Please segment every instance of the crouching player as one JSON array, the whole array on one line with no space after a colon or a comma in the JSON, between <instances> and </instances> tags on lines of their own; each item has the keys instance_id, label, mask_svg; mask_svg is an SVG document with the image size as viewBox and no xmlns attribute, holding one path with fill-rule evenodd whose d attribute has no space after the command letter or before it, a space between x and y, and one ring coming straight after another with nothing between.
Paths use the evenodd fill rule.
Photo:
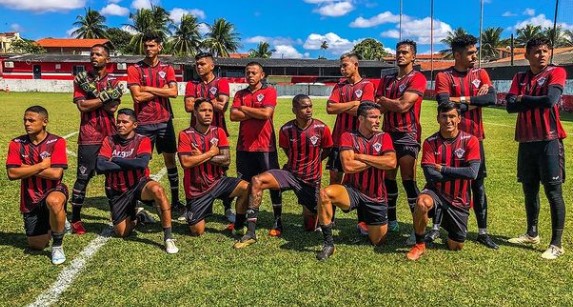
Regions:
<instances>
[{"instance_id":1,"label":"crouching player","mask_svg":"<svg viewBox=\"0 0 573 307\"><path fill-rule=\"evenodd\" d=\"M51 236L53 240L52 244L51 259L53 264L62 264L66 259L62 246L66 215L64 206L68 197L67 187L62 183L63 170L67 168L66 143L64 139L58 136L49 133L45 130L48 123L48 113L46 109L40 106L31 106L24 113L24 126L27 134L18 137L10 141L6 164L8 179L13 180L21 179L20 198L20 210L23 214L24 226L30 248L37 250L42 250L48 245Z\"/></svg>"},{"instance_id":2,"label":"crouching player","mask_svg":"<svg viewBox=\"0 0 573 307\"><path fill-rule=\"evenodd\" d=\"M413 223L416 239L416 243L407 254L407 259L416 260L425 252L425 231L429 217L434 215L435 211L440 210L442 215L442 221L441 225L448 233L447 245L450 250L461 250L467 233L467 227L470 205L470 182L476 178L481 164L480 151L480 145L477 137L457 129L461 120L460 111L452 102L439 104L437 120L441 130L425 140L423 146L422 159L421 163L427 183L417 200L414 212Z\"/></svg>"},{"instance_id":3,"label":"crouching player","mask_svg":"<svg viewBox=\"0 0 573 307\"><path fill-rule=\"evenodd\" d=\"M324 236L324 243L322 249L316 256L318 260L324 260L331 256L335 250L332 234L332 228L333 204L346 212L356 209L368 227L368 234L371 244L380 245L385 239L387 232L387 221L387 194L384 183L385 172L395 168L397 163L396 156L390 135L384 132L379 131L381 112L379 105L369 102L364 102L357 108L359 126L357 131L343 133L340 140L340 154L342 166L345 176L343 185L333 184L321 190L318 211L319 222Z\"/></svg>"},{"instance_id":4,"label":"crouching player","mask_svg":"<svg viewBox=\"0 0 573 307\"><path fill-rule=\"evenodd\" d=\"M164 190L159 183L150 179L148 166L152 153L151 142L149 138L134 132L138 124L134 110L129 109L120 109L116 118L117 133L106 138L103 143L95 165L99 173L105 173L106 180L105 184L106 194L109 199L110 208L115 232L118 236L123 237L130 235L138 221L145 219L144 214L136 213L137 200L149 204L154 203L159 214L164 233L164 240L166 252L174 255L178 250L171 233L171 207L166 197Z\"/></svg>"},{"instance_id":5,"label":"crouching player","mask_svg":"<svg viewBox=\"0 0 573 307\"><path fill-rule=\"evenodd\" d=\"M267 189L284 191L289 190L294 190L299 202L303 207L304 228L308 231L314 231L317 226L316 208L318 201L322 172L322 161L329 155L333 142L329 128L322 121L312 118L312 101L307 95L299 94L292 99L292 110L296 118L290 121L281 127L279 135L279 145L285 152L288 159L287 163L282 170L278 169L273 169L252 178L250 192L249 204L247 212L248 229L247 234L234 244L234 248L243 248L256 242L255 230L259 208L261 204L263 191Z\"/></svg>"},{"instance_id":6,"label":"crouching player","mask_svg":"<svg viewBox=\"0 0 573 307\"><path fill-rule=\"evenodd\" d=\"M230 153L228 140L225 132L221 127L211 126L214 116L213 102L199 97L194 103L194 117L196 121L194 126L180 132L179 137L178 151L180 163L184 169L184 186L187 202L186 218L191 234L195 236L203 235L205 228L205 218L212 214L213 202L217 199L225 199L237 197L235 226L237 230L244 227L248 196L248 182L240 179L224 176L225 169L230 165Z\"/></svg>"}]
</instances>

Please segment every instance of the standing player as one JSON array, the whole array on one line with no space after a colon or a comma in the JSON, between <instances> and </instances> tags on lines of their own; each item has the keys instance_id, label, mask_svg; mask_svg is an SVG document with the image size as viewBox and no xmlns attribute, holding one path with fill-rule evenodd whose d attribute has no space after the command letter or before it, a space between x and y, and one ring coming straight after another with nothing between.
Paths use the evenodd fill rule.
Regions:
<instances>
[{"instance_id":1,"label":"standing player","mask_svg":"<svg viewBox=\"0 0 573 307\"><path fill-rule=\"evenodd\" d=\"M481 163L479 142L477 137L460 130L458 126L462 120L458 107L454 103L446 102L439 105L437 119L440 126L439 131L425 140L423 146L421 163L427 183L425 187L421 192L416 202L413 221L416 239L416 243L407 254L408 260L418 260L425 251L425 231L429 217L440 210L443 220L441 225L448 233L447 245L450 250L461 250L467 233L467 224L470 206L470 182L477 177Z\"/></svg>"},{"instance_id":2,"label":"standing player","mask_svg":"<svg viewBox=\"0 0 573 307\"><path fill-rule=\"evenodd\" d=\"M462 105L462 119L458 129L476 136L479 141L482 161L478 177L472 181L471 186L473 201L473 208L476 216L478 227L478 242L492 249L497 249L498 245L489 237L487 230L487 198L485 192L484 180L487 175L483 142L485 138L482 119L482 107L495 104L496 94L487 72L483 69L474 67L477 61L477 50L476 46L477 40L474 36L465 35L452 40L451 47L455 61L454 66L436 75L435 88L438 103L454 102ZM433 231L428 234L428 239L433 240L439 236L439 222L435 222Z\"/></svg>"},{"instance_id":3,"label":"standing player","mask_svg":"<svg viewBox=\"0 0 573 307\"><path fill-rule=\"evenodd\" d=\"M149 204L154 203L161 220L164 233L164 242L167 253L172 254L179 252L171 233L171 207L161 185L149 178L148 164L152 154L152 147L149 138L136 133L135 130L138 125L135 113L132 109L119 109L117 117L117 134L107 137L103 143L97 159L97 172L105 173L106 179L105 187L110 206L111 214L115 233L122 238L130 235L136 224L145 218L142 214L136 214L137 200Z\"/></svg>"},{"instance_id":4,"label":"standing player","mask_svg":"<svg viewBox=\"0 0 573 307\"><path fill-rule=\"evenodd\" d=\"M251 62L246 65L245 74L249 86L237 92L234 97L230 115L230 120L240 122L237 146L237 173L241 179L250 182L253 177L268 170L279 168L275 134L273 124L274 109L277 102L277 94L275 89L261 82L265 75L262 65L257 62ZM274 236L280 236L282 231L282 197L280 191L271 189L270 193L274 216L274 223L269 235Z\"/></svg>"},{"instance_id":5,"label":"standing player","mask_svg":"<svg viewBox=\"0 0 573 307\"><path fill-rule=\"evenodd\" d=\"M318 208L318 216L324 239L322 250L316 256L318 260L325 260L331 256L335 250L332 230L333 206L337 206L345 212L356 209L361 215L368 228L368 234L370 241L373 245L379 245L385 240L387 229L387 196L385 187L382 183L385 177L385 171L395 169L397 162L390 135L384 132L379 132L381 112L378 104L366 102L360 105L358 109L358 119L359 123L358 130L353 132L344 132L340 139L340 158L345 176L343 185L333 184L321 190L320 195L320 204Z\"/></svg>"},{"instance_id":6,"label":"standing player","mask_svg":"<svg viewBox=\"0 0 573 307\"><path fill-rule=\"evenodd\" d=\"M65 206L68 196L67 188L62 182L63 172L67 167L66 144L64 139L58 136L49 133L45 130L48 123L48 113L46 109L40 106L31 106L24 112L24 127L27 133L14 139L10 142L6 163L7 173L9 180L21 180L20 195L20 210L23 215L25 230L29 247L36 250L44 250L52 237L52 244L51 259L53 264L62 264L66 259L62 245L64 234L64 226L66 217Z\"/></svg>"},{"instance_id":7,"label":"standing player","mask_svg":"<svg viewBox=\"0 0 573 307\"><path fill-rule=\"evenodd\" d=\"M398 167L401 173L402 183L407 195L408 204L412 213L414 208L419 191L416 182L416 161L420 147L421 132L420 117L421 106L426 86L426 78L413 67L416 56L416 42L409 40L396 43L396 60L399 70L397 74L385 76L381 81L376 94L376 101L381 105L384 116L383 131L389 133L392 138L398 161ZM398 189L396 178L398 168L386 172L387 178L384 183L388 194L388 219L389 231L398 233L399 229L396 214L396 204L398 196Z\"/></svg>"},{"instance_id":8,"label":"standing player","mask_svg":"<svg viewBox=\"0 0 573 307\"><path fill-rule=\"evenodd\" d=\"M199 98L194 101L194 114L195 124L187 129L180 132L178 150L180 163L184 169L184 185L187 201L187 210L186 216L191 234L197 236L202 235L205 230L205 218L212 214L212 206L215 199L237 198L236 205L237 218L235 222L238 228L243 228L248 199L248 182L240 179L224 176L224 172L230 163L230 156L229 145L226 133L222 128L211 125L215 115L213 103L209 100Z\"/></svg>"},{"instance_id":9,"label":"standing player","mask_svg":"<svg viewBox=\"0 0 573 307\"><path fill-rule=\"evenodd\" d=\"M358 127L357 115L357 109L361 102L374 102L375 89L373 84L369 81L362 78L359 72L359 63L357 55L353 53L345 53L340 58L340 67L341 73L345 80L335 85L327 102L327 114L336 114L336 119L332 135L334 146L330 154L326 168L329 169L330 180L330 184L341 184L343 177L343 172L339 154L339 144L341 135L345 132L349 132L356 131ZM359 221L358 228L362 234L367 234L367 225L363 222L359 212L358 217Z\"/></svg>"},{"instance_id":10,"label":"standing player","mask_svg":"<svg viewBox=\"0 0 573 307\"><path fill-rule=\"evenodd\" d=\"M95 174L96 159L102 143L106 137L115 133L115 127L114 114L120 102L120 98L123 92L117 79L107 75L107 65L110 60L108 46L98 44L91 47L90 59L94 71L88 73L84 71L77 73L74 84L74 102L81 114L81 120L78 138L78 156L76 177L71 196L72 212L71 227L73 232L79 235L86 233L81 217L81 210L84 202L87 186L90 180Z\"/></svg>"},{"instance_id":11,"label":"standing player","mask_svg":"<svg viewBox=\"0 0 573 307\"><path fill-rule=\"evenodd\" d=\"M214 71L215 64L213 57L210 53L200 53L195 56L195 69L201 80L188 82L186 86L185 97L185 110L192 114L190 127L195 127L196 120L193 116L194 108L194 104L197 99L202 98L211 101L214 111L211 126L220 127L228 138L229 134L226 126L225 117L225 113L227 109L229 100L229 84L226 79L215 76ZM235 216L231 208L232 199L224 199L223 203L225 210L225 215L229 222L234 222Z\"/></svg>"},{"instance_id":12,"label":"standing player","mask_svg":"<svg viewBox=\"0 0 573 307\"><path fill-rule=\"evenodd\" d=\"M566 73L563 68L550 65L551 49L551 41L545 38L536 38L527 42L525 57L529 60L530 67L529 71L517 73L514 77L507 98L507 112L512 113L518 112L516 127L515 140L519 142L517 178L522 184L525 200L525 206L527 218L527 227L526 234L508 240L512 243L523 244L538 244L540 240L538 233L538 218L540 209L539 196L539 181L543 184L545 192L549 202L552 222L552 236L549 248L542 254L542 258L549 259L555 259L565 253L561 243L565 219L565 206L562 194L562 184L565 180L564 155L564 149L562 141L566 136L560 120L558 103L565 87Z\"/></svg>"},{"instance_id":13,"label":"standing player","mask_svg":"<svg viewBox=\"0 0 573 307\"><path fill-rule=\"evenodd\" d=\"M175 211L181 207L179 199L179 178L175 158L177 144L172 119L172 109L169 98L176 98L178 94L177 84L173 67L160 61L158 56L163 47L161 37L153 32L144 35L142 39L146 55L145 59L128 68L128 86L134 102L134 109L137 115L138 124L137 133L147 136L151 139L152 147L156 146L157 152L163 155L171 190L171 206Z\"/></svg>"},{"instance_id":14,"label":"standing player","mask_svg":"<svg viewBox=\"0 0 573 307\"><path fill-rule=\"evenodd\" d=\"M255 228L258 214L262 199L262 194L265 189L278 190L294 190L299 202L303 207L304 226L306 231L315 231L317 224L316 209L319 195L322 173L322 162L328 155L333 144L329 128L322 121L312 118L312 101L307 95L299 94L292 99L292 110L295 115L295 119L290 121L281 127L279 137L279 145L285 152L288 159L287 163L282 170L274 169L258 175L252 178L249 205L247 212L248 226L248 232L240 241L235 243L234 248L243 248L256 242Z\"/></svg>"}]
</instances>

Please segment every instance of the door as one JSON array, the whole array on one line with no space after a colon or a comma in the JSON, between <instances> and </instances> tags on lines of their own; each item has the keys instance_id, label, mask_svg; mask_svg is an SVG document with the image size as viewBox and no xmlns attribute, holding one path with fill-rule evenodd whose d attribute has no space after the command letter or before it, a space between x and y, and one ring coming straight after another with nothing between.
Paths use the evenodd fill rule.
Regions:
<instances>
[{"instance_id":1,"label":"door","mask_svg":"<svg viewBox=\"0 0 573 307\"><path fill-rule=\"evenodd\" d=\"M33 78L36 79L41 79L41 65L34 65L33 68Z\"/></svg>"}]
</instances>

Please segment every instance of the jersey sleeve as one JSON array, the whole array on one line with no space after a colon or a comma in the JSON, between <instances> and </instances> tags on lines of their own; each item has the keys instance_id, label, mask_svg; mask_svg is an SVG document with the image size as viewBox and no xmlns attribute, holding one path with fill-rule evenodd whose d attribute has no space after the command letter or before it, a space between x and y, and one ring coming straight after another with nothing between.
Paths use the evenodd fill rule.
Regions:
<instances>
[{"instance_id":1,"label":"jersey sleeve","mask_svg":"<svg viewBox=\"0 0 573 307\"><path fill-rule=\"evenodd\" d=\"M486 70L484 69L480 69L480 79L482 83L482 85L485 84L492 86L492 83L490 78Z\"/></svg>"},{"instance_id":2,"label":"jersey sleeve","mask_svg":"<svg viewBox=\"0 0 573 307\"><path fill-rule=\"evenodd\" d=\"M190 97L197 98L196 95L196 85L194 82L188 81L190 82L187 82L185 90L185 98Z\"/></svg>"},{"instance_id":3,"label":"jersey sleeve","mask_svg":"<svg viewBox=\"0 0 573 307\"><path fill-rule=\"evenodd\" d=\"M19 155L21 145L17 142L12 140L9 144L9 148L7 157L6 162L6 167L9 168L20 167L22 164L22 162L20 154Z\"/></svg>"},{"instance_id":4,"label":"jersey sleeve","mask_svg":"<svg viewBox=\"0 0 573 307\"><path fill-rule=\"evenodd\" d=\"M181 131L179 135L178 149L177 152L181 155L191 155L192 147L191 148L191 143L187 134L185 131Z\"/></svg>"},{"instance_id":5,"label":"jersey sleeve","mask_svg":"<svg viewBox=\"0 0 573 307\"><path fill-rule=\"evenodd\" d=\"M383 153L387 152L391 152L395 151L393 144L393 141L389 133L384 133L382 137L382 147L381 152Z\"/></svg>"},{"instance_id":6,"label":"jersey sleeve","mask_svg":"<svg viewBox=\"0 0 573 307\"><path fill-rule=\"evenodd\" d=\"M330 96L327 101L328 102L340 103L340 85L338 84L336 84L333 89Z\"/></svg>"},{"instance_id":7,"label":"jersey sleeve","mask_svg":"<svg viewBox=\"0 0 573 307\"><path fill-rule=\"evenodd\" d=\"M138 85L141 86L141 81L139 70L134 66L129 66L127 70L127 86L130 87L134 85Z\"/></svg>"},{"instance_id":8,"label":"jersey sleeve","mask_svg":"<svg viewBox=\"0 0 573 307\"><path fill-rule=\"evenodd\" d=\"M478 139L474 136L472 136L469 140L466 147L467 154L466 155L466 162L476 161L480 161L481 160L479 143Z\"/></svg>"},{"instance_id":9,"label":"jersey sleeve","mask_svg":"<svg viewBox=\"0 0 573 307\"><path fill-rule=\"evenodd\" d=\"M353 140L351 133L347 132L344 132L341 136L339 144L339 147L340 151L345 150L353 150L354 147Z\"/></svg>"},{"instance_id":10,"label":"jersey sleeve","mask_svg":"<svg viewBox=\"0 0 573 307\"><path fill-rule=\"evenodd\" d=\"M406 91L411 92L417 93L418 95L423 96L425 92L426 88L427 81L424 75L420 73L417 73L412 79Z\"/></svg>"},{"instance_id":11,"label":"jersey sleeve","mask_svg":"<svg viewBox=\"0 0 573 307\"><path fill-rule=\"evenodd\" d=\"M138 146L137 151L137 157L138 157L146 155L152 156L152 151L151 140L147 137L143 137L141 141Z\"/></svg>"},{"instance_id":12,"label":"jersey sleeve","mask_svg":"<svg viewBox=\"0 0 573 307\"><path fill-rule=\"evenodd\" d=\"M230 96L230 88L228 80L221 78L218 83L218 95Z\"/></svg>"},{"instance_id":13,"label":"jersey sleeve","mask_svg":"<svg viewBox=\"0 0 573 307\"><path fill-rule=\"evenodd\" d=\"M221 148L229 148L229 144L228 139L224 130L223 129L218 127L217 130L219 142L218 143L218 147Z\"/></svg>"},{"instance_id":14,"label":"jersey sleeve","mask_svg":"<svg viewBox=\"0 0 573 307\"><path fill-rule=\"evenodd\" d=\"M86 98L85 92L84 92L76 82L73 82L73 102L76 103L81 100L85 100Z\"/></svg>"},{"instance_id":15,"label":"jersey sleeve","mask_svg":"<svg viewBox=\"0 0 573 307\"><path fill-rule=\"evenodd\" d=\"M99 154L98 156L103 158L106 159L110 159L112 156L112 147L110 143L110 137L106 137L108 138L105 138L100 149Z\"/></svg>"},{"instance_id":16,"label":"jersey sleeve","mask_svg":"<svg viewBox=\"0 0 573 307\"><path fill-rule=\"evenodd\" d=\"M234 96L232 106L232 108L238 108L242 105L242 101L241 97L242 95L241 91L238 91Z\"/></svg>"},{"instance_id":17,"label":"jersey sleeve","mask_svg":"<svg viewBox=\"0 0 573 307\"><path fill-rule=\"evenodd\" d=\"M549 76L549 81L548 86L558 86L562 88L562 90L565 86L566 76L566 71L561 67L555 67Z\"/></svg>"},{"instance_id":18,"label":"jersey sleeve","mask_svg":"<svg viewBox=\"0 0 573 307\"><path fill-rule=\"evenodd\" d=\"M277 93L276 89L272 88L271 88L267 91L267 95L265 95L264 101L262 104L263 107L269 107L274 108L277 104Z\"/></svg>"},{"instance_id":19,"label":"jersey sleeve","mask_svg":"<svg viewBox=\"0 0 573 307\"><path fill-rule=\"evenodd\" d=\"M53 149L53 151L51 157L51 167L67 169L68 165L67 164L67 160L66 143L65 139L61 138L59 138L55 143Z\"/></svg>"},{"instance_id":20,"label":"jersey sleeve","mask_svg":"<svg viewBox=\"0 0 573 307\"><path fill-rule=\"evenodd\" d=\"M434 149L433 147L427 139L423 144L422 149L422 154L421 165L431 165L436 164L436 161L434 153Z\"/></svg>"},{"instance_id":21,"label":"jersey sleeve","mask_svg":"<svg viewBox=\"0 0 573 307\"><path fill-rule=\"evenodd\" d=\"M450 95L450 85L447 77L445 73L441 72L436 75L435 84L435 92L436 94L440 94L442 93Z\"/></svg>"},{"instance_id":22,"label":"jersey sleeve","mask_svg":"<svg viewBox=\"0 0 573 307\"><path fill-rule=\"evenodd\" d=\"M376 90L375 97L380 97L384 96L384 90L386 82L386 77L382 77L380 80L378 87Z\"/></svg>"},{"instance_id":23,"label":"jersey sleeve","mask_svg":"<svg viewBox=\"0 0 573 307\"><path fill-rule=\"evenodd\" d=\"M177 82L174 69L173 66L169 65L167 68L166 75L166 83L171 84L169 83L174 83L176 84Z\"/></svg>"},{"instance_id":24,"label":"jersey sleeve","mask_svg":"<svg viewBox=\"0 0 573 307\"><path fill-rule=\"evenodd\" d=\"M283 131L285 131L284 127L280 129L279 134L279 145L281 148L288 149L289 145L288 140L288 138L285 132Z\"/></svg>"},{"instance_id":25,"label":"jersey sleeve","mask_svg":"<svg viewBox=\"0 0 573 307\"><path fill-rule=\"evenodd\" d=\"M361 102L374 102L374 98L375 92L374 84L370 82L367 82L364 87L363 89L363 93L361 97Z\"/></svg>"},{"instance_id":26,"label":"jersey sleeve","mask_svg":"<svg viewBox=\"0 0 573 307\"><path fill-rule=\"evenodd\" d=\"M519 95L519 79L520 73L516 73L513 78L511 84L508 94Z\"/></svg>"},{"instance_id":27,"label":"jersey sleeve","mask_svg":"<svg viewBox=\"0 0 573 307\"><path fill-rule=\"evenodd\" d=\"M333 147L333 144L332 135L328 126L325 125L324 128L322 136L321 145L322 148L329 148Z\"/></svg>"}]
</instances>

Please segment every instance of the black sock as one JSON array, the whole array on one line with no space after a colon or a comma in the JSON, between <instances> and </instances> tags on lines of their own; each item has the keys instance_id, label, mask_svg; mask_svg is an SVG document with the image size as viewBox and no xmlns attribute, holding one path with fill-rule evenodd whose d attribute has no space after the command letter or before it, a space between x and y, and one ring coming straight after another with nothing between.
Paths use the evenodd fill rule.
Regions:
<instances>
[{"instance_id":1,"label":"black sock","mask_svg":"<svg viewBox=\"0 0 573 307\"><path fill-rule=\"evenodd\" d=\"M166 227L168 228L163 228L164 236L164 240L171 239L172 237L172 227Z\"/></svg>"},{"instance_id":2,"label":"black sock","mask_svg":"<svg viewBox=\"0 0 573 307\"><path fill-rule=\"evenodd\" d=\"M411 213L413 213L415 208L416 200L419 194L419 190L417 186L416 181L412 180L403 180L402 183L407 195L407 199L408 203Z\"/></svg>"},{"instance_id":3,"label":"black sock","mask_svg":"<svg viewBox=\"0 0 573 307\"><path fill-rule=\"evenodd\" d=\"M170 182L171 196L171 203L174 204L178 204L179 200L179 182L178 171L176 167L175 168L171 168L167 169L169 184Z\"/></svg>"},{"instance_id":4,"label":"black sock","mask_svg":"<svg viewBox=\"0 0 573 307\"><path fill-rule=\"evenodd\" d=\"M424 242L425 234L420 235L416 233L415 234L416 244L422 243Z\"/></svg>"},{"instance_id":5,"label":"black sock","mask_svg":"<svg viewBox=\"0 0 573 307\"><path fill-rule=\"evenodd\" d=\"M282 213L282 204L272 204L273 213L274 215L274 219L277 220L281 219Z\"/></svg>"},{"instance_id":6,"label":"black sock","mask_svg":"<svg viewBox=\"0 0 573 307\"><path fill-rule=\"evenodd\" d=\"M65 232L59 232L61 233L56 232L52 232L52 240L53 238L52 246L57 247L61 246L63 241L64 233Z\"/></svg>"},{"instance_id":7,"label":"black sock","mask_svg":"<svg viewBox=\"0 0 573 307\"><path fill-rule=\"evenodd\" d=\"M81 210L83 205L81 204L72 204L72 217L71 222L74 223L81 220Z\"/></svg>"},{"instance_id":8,"label":"black sock","mask_svg":"<svg viewBox=\"0 0 573 307\"><path fill-rule=\"evenodd\" d=\"M224 198L223 201L223 203L225 211L229 210L230 208L231 210L231 206L232 204L233 198Z\"/></svg>"},{"instance_id":9,"label":"black sock","mask_svg":"<svg viewBox=\"0 0 573 307\"><path fill-rule=\"evenodd\" d=\"M246 220L246 214L241 214L237 213L236 216L235 220L234 229L238 229L243 228Z\"/></svg>"},{"instance_id":10,"label":"black sock","mask_svg":"<svg viewBox=\"0 0 573 307\"><path fill-rule=\"evenodd\" d=\"M334 244L332 233L332 223L331 223L327 225L320 225L323 235L324 241L324 245L328 245L333 246Z\"/></svg>"},{"instance_id":11,"label":"black sock","mask_svg":"<svg viewBox=\"0 0 573 307\"><path fill-rule=\"evenodd\" d=\"M72 217L71 222L76 222L81 220L81 210L85 199L85 195L87 186L89 179L77 178L74 184L72 191L71 199L72 207Z\"/></svg>"},{"instance_id":12,"label":"black sock","mask_svg":"<svg viewBox=\"0 0 573 307\"><path fill-rule=\"evenodd\" d=\"M398 193L398 188L396 180L393 180L385 179L384 182L386 189L388 197L388 220L391 221L397 221L396 208Z\"/></svg>"},{"instance_id":13,"label":"black sock","mask_svg":"<svg viewBox=\"0 0 573 307\"><path fill-rule=\"evenodd\" d=\"M527 220L527 234L532 237L536 237L538 234L537 226L540 207L539 196L539 183L523 183L522 186L525 198L525 205Z\"/></svg>"},{"instance_id":14,"label":"black sock","mask_svg":"<svg viewBox=\"0 0 573 307\"><path fill-rule=\"evenodd\" d=\"M486 198L484 179L480 178L472 181L471 186L471 191L473 198L472 197L473 203L473 209L475 213L477 222L478 228L483 229L487 229L487 196Z\"/></svg>"},{"instance_id":15,"label":"black sock","mask_svg":"<svg viewBox=\"0 0 573 307\"><path fill-rule=\"evenodd\" d=\"M257 219L259 211L259 209L258 208L254 209L249 208L247 211L246 215L247 219L247 234L253 237L256 237L255 232Z\"/></svg>"},{"instance_id":16,"label":"black sock","mask_svg":"<svg viewBox=\"0 0 573 307\"><path fill-rule=\"evenodd\" d=\"M551 217L552 225L552 236L550 244L556 246L561 247L561 242L565 221L565 206L564 201L562 195L562 184L557 184L553 185L545 184L544 186L546 195L548 199L550 206Z\"/></svg>"}]
</instances>

